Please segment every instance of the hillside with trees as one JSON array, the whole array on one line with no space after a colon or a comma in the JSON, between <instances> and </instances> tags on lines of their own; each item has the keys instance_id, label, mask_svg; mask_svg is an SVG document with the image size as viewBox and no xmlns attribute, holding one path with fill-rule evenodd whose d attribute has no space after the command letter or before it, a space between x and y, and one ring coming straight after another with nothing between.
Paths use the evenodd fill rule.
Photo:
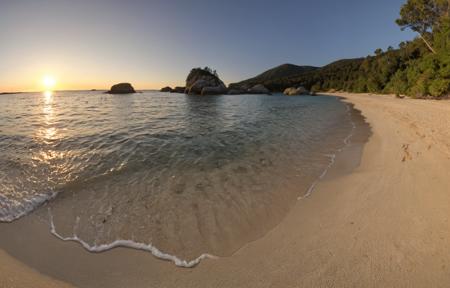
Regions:
<instances>
[{"instance_id":1,"label":"hillside with trees","mask_svg":"<svg viewBox=\"0 0 450 288\"><path fill-rule=\"evenodd\" d=\"M427 97L440 98L448 96L450 91L450 0L409 0L402 6L397 23L401 29L410 29L418 33L418 37L412 41L400 43L398 48L389 47L384 51L380 49L376 49L373 55L363 58L340 60L320 68L307 71L299 71L288 76L276 77L257 77L230 85L232 87L241 87L249 82L256 84L255 79L272 91L283 91L286 87L302 86L313 91L324 91L335 90L352 92L391 93L419 98Z\"/></svg>"},{"instance_id":2,"label":"hillside with trees","mask_svg":"<svg viewBox=\"0 0 450 288\"><path fill-rule=\"evenodd\" d=\"M296 76L319 69L318 67L308 66L300 66L292 64L283 64L268 70L260 74L255 77L233 84L239 87L251 87L257 84L267 83L274 79L281 79Z\"/></svg>"}]
</instances>

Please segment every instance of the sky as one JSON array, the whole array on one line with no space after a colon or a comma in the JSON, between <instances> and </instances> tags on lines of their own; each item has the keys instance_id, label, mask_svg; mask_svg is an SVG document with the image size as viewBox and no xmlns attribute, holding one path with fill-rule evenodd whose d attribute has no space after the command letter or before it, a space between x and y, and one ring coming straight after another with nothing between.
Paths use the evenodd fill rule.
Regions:
<instances>
[{"instance_id":1,"label":"sky","mask_svg":"<svg viewBox=\"0 0 450 288\"><path fill-rule=\"evenodd\" d=\"M50 75L57 80L56 89L106 89L117 82L130 82L138 89L156 89L166 86L182 85L191 68L208 66L217 70L221 78L227 83L239 81L256 75L275 66L286 63L321 66L342 58L366 57L377 48L397 47L401 41L414 39L415 35L409 31L401 31L395 22L401 6L407 0L281 0L277 1L233 0L127 0L0 0L0 91L43 91L42 79L46 75Z\"/></svg>"}]
</instances>

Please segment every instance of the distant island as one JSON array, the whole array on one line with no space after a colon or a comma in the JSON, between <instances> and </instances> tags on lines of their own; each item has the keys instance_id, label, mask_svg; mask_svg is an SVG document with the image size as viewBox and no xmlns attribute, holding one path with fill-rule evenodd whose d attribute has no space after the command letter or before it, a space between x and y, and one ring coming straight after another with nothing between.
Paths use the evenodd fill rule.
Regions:
<instances>
[{"instance_id":1,"label":"distant island","mask_svg":"<svg viewBox=\"0 0 450 288\"><path fill-rule=\"evenodd\" d=\"M0 92L0 95L8 95L17 94L21 94L25 92Z\"/></svg>"}]
</instances>

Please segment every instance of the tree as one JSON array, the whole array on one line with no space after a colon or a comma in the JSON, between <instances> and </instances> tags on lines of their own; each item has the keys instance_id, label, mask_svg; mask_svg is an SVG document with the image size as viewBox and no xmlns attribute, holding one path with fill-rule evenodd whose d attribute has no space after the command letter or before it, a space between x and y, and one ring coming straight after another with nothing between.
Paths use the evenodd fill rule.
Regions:
<instances>
[{"instance_id":1,"label":"tree","mask_svg":"<svg viewBox=\"0 0 450 288\"><path fill-rule=\"evenodd\" d=\"M374 52L376 56L378 56L382 54L383 52L384 51L380 48L377 48Z\"/></svg>"},{"instance_id":2,"label":"tree","mask_svg":"<svg viewBox=\"0 0 450 288\"><path fill-rule=\"evenodd\" d=\"M402 30L409 28L418 33L420 37L424 42L432 53L436 55L436 52L430 43L431 34L434 30L439 28L440 19L444 16L449 17L450 0L408 0L407 3L402 6L400 13L400 18L395 21L400 26Z\"/></svg>"}]
</instances>

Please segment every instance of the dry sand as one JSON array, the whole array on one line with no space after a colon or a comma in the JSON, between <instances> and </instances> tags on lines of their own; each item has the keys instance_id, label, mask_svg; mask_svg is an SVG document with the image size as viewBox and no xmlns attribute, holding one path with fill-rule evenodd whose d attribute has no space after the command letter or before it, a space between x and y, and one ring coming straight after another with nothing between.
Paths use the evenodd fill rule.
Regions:
<instances>
[{"instance_id":1,"label":"dry sand","mask_svg":"<svg viewBox=\"0 0 450 288\"><path fill-rule=\"evenodd\" d=\"M344 97L363 113L372 127L372 135L364 149L360 166L350 174L327 178L318 185L310 197L299 201L284 220L264 237L246 245L232 256L215 260L206 260L194 269L177 268L171 263L158 260L146 253L120 248L101 254L90 254L74 243L62 242L42 231L43 222L28 216L19 222L19 229L7 224L0 225L0 246L16 258L44 274L84 287L450 287L450 139L450 102L400 99L390 96L371 95L335 94ZM41 282L49 279L18 263L1 251L0 256L0 286L5 287L36 287L8 280L26 276ZM39 240L24 239L25 231Z\"/></svg>"}]
</instances>

